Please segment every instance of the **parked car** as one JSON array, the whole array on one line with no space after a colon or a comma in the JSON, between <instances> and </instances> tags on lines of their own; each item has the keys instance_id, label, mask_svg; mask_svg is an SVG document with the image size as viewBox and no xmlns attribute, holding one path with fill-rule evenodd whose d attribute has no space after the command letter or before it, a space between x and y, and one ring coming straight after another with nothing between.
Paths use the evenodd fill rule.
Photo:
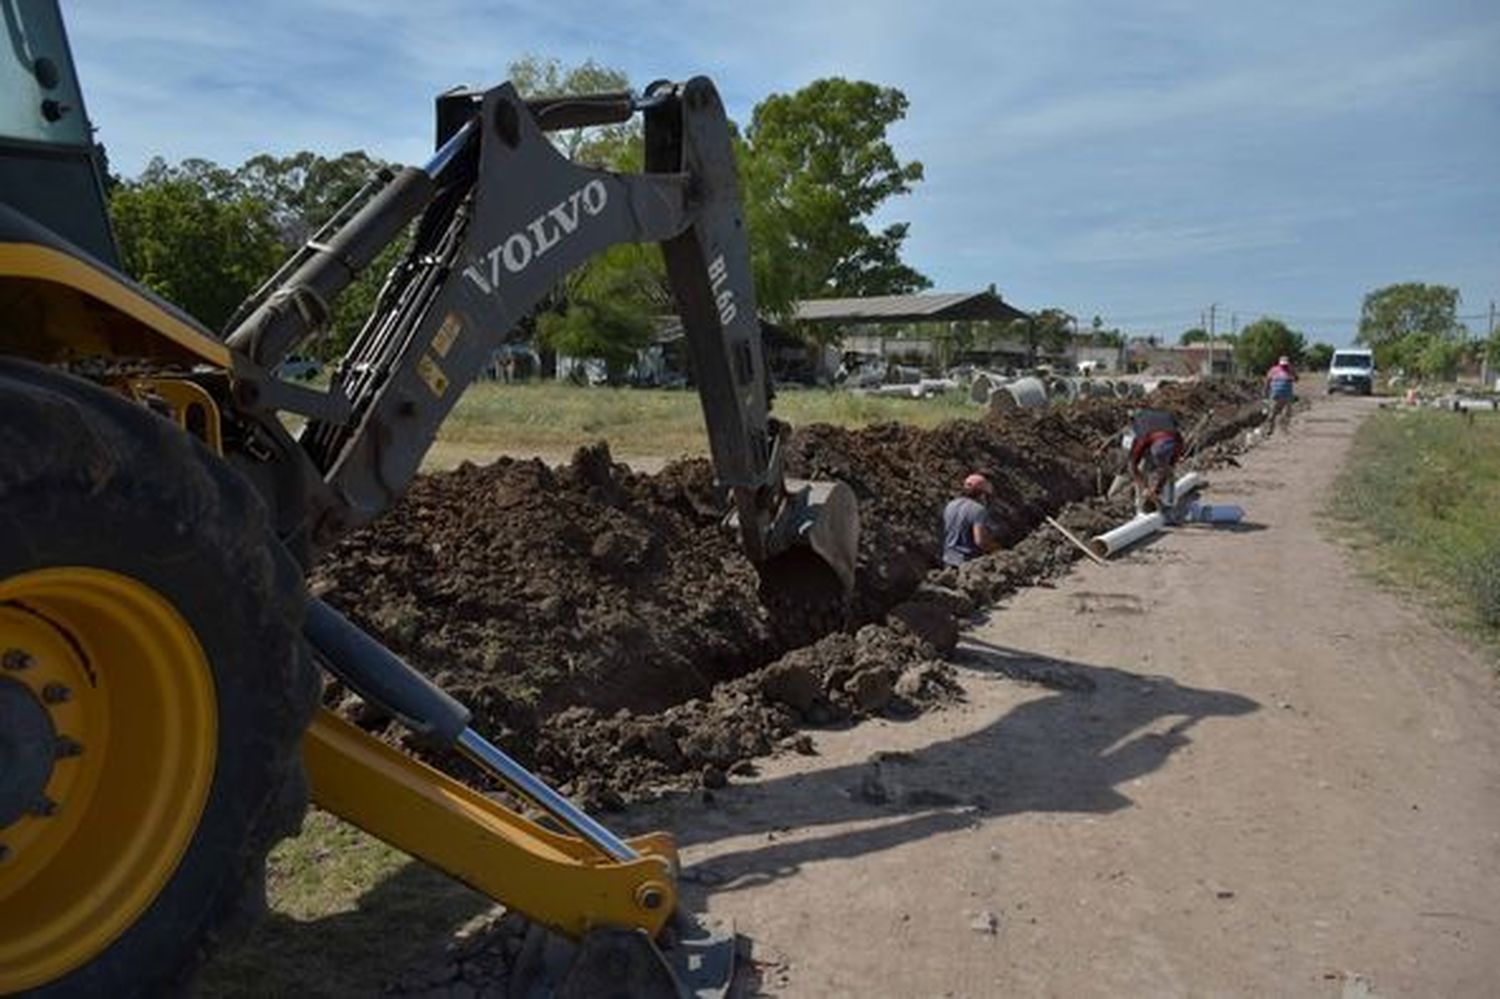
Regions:
<instances>
[{"instance_id":1,"label":"parked car","mask_svg":"<svg viewBox=\"0 0 1500 999\"><path fill-rule=\"evenodd\" d=\"M1334 352L1327 375L1326 390L1329 395L1335 392L1352 392L1362 395L1371 395L1376 370L1373 351L1367 348L1341 348Z\"/></svg>"}]
</instances>

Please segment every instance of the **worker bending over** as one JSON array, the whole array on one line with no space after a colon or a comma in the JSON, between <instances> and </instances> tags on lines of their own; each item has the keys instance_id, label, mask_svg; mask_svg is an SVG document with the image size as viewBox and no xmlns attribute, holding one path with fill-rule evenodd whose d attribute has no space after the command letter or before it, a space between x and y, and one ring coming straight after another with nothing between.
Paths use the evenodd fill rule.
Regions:
<instances>
[{"instance_id":1,"label":"worker bending over","mask_svg":"<svg viewBox=\"0 0 1500 999\"><path fill-rule=\"evenodd\" d=\"M1138 512L1160 509L1170 511L1175 505L1175 468L1184 451L1184 443L1175 417L1169 411L1157 409L1138 409L1132 417L1129 468L1135 494L1135 505Z\"/></svg>"},{"instance_id":2,"label":"worker bending over","mask_svg":"<svg viewBox=\"0 0 1500 999\"><path fill-rule=\"evenodd\" d=\"M983 474L973 473L964 478L960 494L948 503L943 512L944 545L942 558L945 565L954 566L979 556L999 549L998 525L987 505L994 495L993 486Z\"/></svg>"}]
</instances>

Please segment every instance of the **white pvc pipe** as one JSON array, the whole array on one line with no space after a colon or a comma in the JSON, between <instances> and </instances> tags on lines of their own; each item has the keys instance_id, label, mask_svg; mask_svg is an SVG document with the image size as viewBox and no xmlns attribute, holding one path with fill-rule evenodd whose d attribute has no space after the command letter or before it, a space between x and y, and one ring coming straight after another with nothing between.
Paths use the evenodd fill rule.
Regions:
<instances>
[{"instance_id":1,"label":"white pvc pipe","mask_svg":"<svg viewBox=\"0 0 1500 999\"><path fill-rule=\"evenodd\" d=\"M1094 552L1102 557L1108 557L1161 530L1166 523L1164 514L1157 512L1139 514L1131 520L1122 525L1091 539L1089 545Z\"/></svg>"},{"instance_id":2,"label":"white pvc pipe","mask_svg":"<svg viewBox=\"0 0 1500 999\"><path fill-rule=\"evenodd\" d=\"M1179 500L1192 490L1207 487L1207 480L1198 472L1192 471L1186 473L1177 479L1174 486L1175 498Z\"/></svg>"},{"instance_id":3,"label":"white pvc pipe","mask_svg":"<svg viewBox=\"0 0 1500 999\"><path fill-rule=\"evenodd\" d=\"M1196 501L1188 505L1182 520L1189 522L1217 524L1239 523L1244 518L1244 509L1236 504L1209 504Z\"/></svg>"}]
</instances>

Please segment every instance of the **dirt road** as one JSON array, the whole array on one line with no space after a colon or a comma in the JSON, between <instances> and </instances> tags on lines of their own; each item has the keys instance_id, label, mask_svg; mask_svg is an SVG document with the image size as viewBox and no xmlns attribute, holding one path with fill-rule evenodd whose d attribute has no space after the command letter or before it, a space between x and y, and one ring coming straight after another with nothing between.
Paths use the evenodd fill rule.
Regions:
<instances>
[{"instance_id":1,"label":"dirt road","mask_svg":"<svg viewBox=\"0 0 1500 999\"><path fill-rule=\"evenodd\" d=\"M782 995L1495 995L1500 989L1500 700L1491 665L1420 610L1358 576L1346 551L1319 528L1330 485L1368 401L1321 403L1284 439L1272 440L1213 478L1213 497L1244 503L1251 525L1240 531L1180 529L1106 567L1083 564L1057 587L1024 590L967 633L963 659L967 704L907 723L877 722L815 736L819 755L766 761L759 777L718 793L716 804L681 806L672 821L686 847L692 901L734 920L755 943L760 988Z\"/></svg>"}]
</instances>

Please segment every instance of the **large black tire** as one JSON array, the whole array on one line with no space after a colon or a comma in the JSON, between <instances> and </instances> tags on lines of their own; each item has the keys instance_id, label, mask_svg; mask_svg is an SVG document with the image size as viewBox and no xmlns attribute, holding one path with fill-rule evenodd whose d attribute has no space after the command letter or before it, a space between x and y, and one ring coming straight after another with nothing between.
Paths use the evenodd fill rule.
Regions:
<instances>
[{"instance_id":1,"label":"large black tire","mask_svg":"<svg viewBox=\"0 0 1500 999\"><path fill-rule=\"evenodd\" d=\"M218 737L213 776L202 816L176 869L138 918L94 958L38 989L37 995L159 995L184 989L196 968L226 935L246 928L264 908L264 856L277 841L297 831L307 805L299 742L318 698L320 676L300 636L305 597L301 570L272 533L268 511L247 482L222 460L166 420L89 382L24 362L0 359L0 580L49 566L92 566L129 576L157 590L190 625L205 653L216 689Z\"/></svg>"}]
</instances>

